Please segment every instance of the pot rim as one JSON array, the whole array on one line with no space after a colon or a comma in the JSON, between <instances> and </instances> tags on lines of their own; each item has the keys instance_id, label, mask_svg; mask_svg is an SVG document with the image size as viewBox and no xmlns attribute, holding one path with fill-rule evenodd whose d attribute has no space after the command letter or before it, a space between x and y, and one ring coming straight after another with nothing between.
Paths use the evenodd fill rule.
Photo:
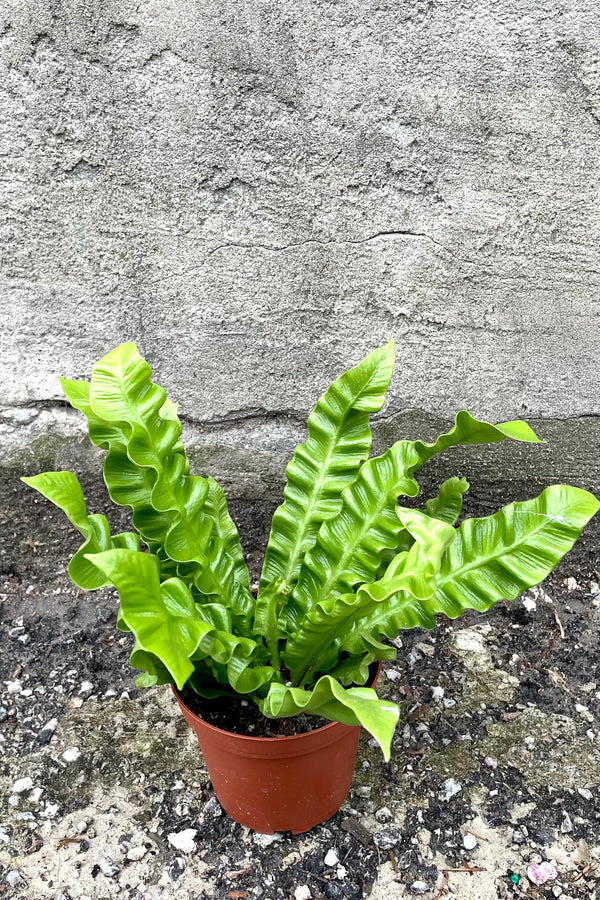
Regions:
<instances>
[{"instance_id":1,"label":"pot rim","mask_svg":"<svg viewBox=\"0 0 600 900\"><path fill-rule=\"evenodd\" d=\"M185 709L186 713L203 727L216 734L228 736L256 746L281 746L285 743L290 744L304 740L314 735L321 735L325 738L330 738L329 744L341 737L340 728L344 731L362 727L358 725L346 725L340 722L332 721L325 725L300 734L274 737L245 735L225 730L211 724L188 708L175 684L170 684L171 689L179 705ZM377 666L375 673L364 687L374 687L380 675L382 664L382 660L375 660L370 666Z\"/></svg>"}]
</instances>

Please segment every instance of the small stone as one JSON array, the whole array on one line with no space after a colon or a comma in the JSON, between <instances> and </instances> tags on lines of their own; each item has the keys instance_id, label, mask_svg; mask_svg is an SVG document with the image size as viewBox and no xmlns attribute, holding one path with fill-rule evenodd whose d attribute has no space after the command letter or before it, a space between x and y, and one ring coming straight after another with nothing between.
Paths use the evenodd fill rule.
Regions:
<instances>
[{"instance_id":1,"label":"small stone","mask_svg":"<svg viewBox=\"0 0 600 900\"><path fill-rule=\"evenodd\" d=\"M78 760L81 755L81 752L78 747L72 747L63 752L62 757L66 762L74 762Z\"/></svg>"},{"instance_id":2,"label":"small stone","mask_svg":"<svg viewBox=\"0 0 600 900\"><path fill-rule=\"evenodd\" d=\"M383 807L375 811L375 817L377 821L383 823L391 821L393 818L393 814L388 807Z\"/></svg>"},{"instance_id":3,"label":"small stone","mask_svg":"<svg viewBox=\"0 0 600 900\"><path fill-rule=\"evenodd\" d=\"M76 696L74 696L69 699L68 704L69 709L76 709L82 706L84 702L83 698Z\"/></svg>"},{"instance_id":4,"label":"small stone","mask_svg":"<svg viewBox=\"0 0 600 900\"><path fill-rule=\"evenodd\" d=\"M282 840L282 834L277 832L273 834L263 834L256 831L253 835L253 841L260 846L265 847L271 846L274 843Z\"/></svg>"},{"instance_id":5,"label":"small stone","mask_svg":"<svg viewBox=\"0 0 600 900\"><path fill-rule=\"evenodd\" d=\"M494 770L498 768L498 760L494 757L489 755L484 758L484 764Z\"/></svg>"},{"instance_id":6,"label":"small stone","mask_svg":"<svg viewBox=\"0 0 600 900\"><path fill-rule=\"evenodd\" d=\"M357 796L365 798L369 798L371 795L372 787L369 785L361 785L356 788L355 792Z\"/></svg>"},{"instance_id":7,"label":"small stone","mask_svg":"<svg viewBox=\"0 0 600 900\"><path fill-rule=\"evenodd\" d=\"M571 819L568 813L565 810L563 813L563 819L561 825L561 832L565 834L573 831L573 824Z\"/></svg>"},{"instance_id":8,"label":"small stone","mask_svg":"<svg viewBox=\"0 0 600 900\"><path fill-rule=\"evenodd\" d=\"M526 870L528 879L534 884L539 886L549 881L554 881L557 877L557 871L554 865L548 862L543 862L539 864L534 863L529 865Z\"/></svg>"},{"instance_id":9,"label":"small stone","mask_svg":"<svg viewBox=\"0 0 600 900\"><path fill-rule=\"evenodd\" d=\"M347 874L347 870L343 865L339 865L337 868L336 873L337 878L341 881L342 881L346 878Z\"/></svg>"},{"instance_id":10,"label":"small stone","mask_svg":"<svg viewBox=\"0 0 600 900\"><path fill-rule=\"evenodd\" d=\"M324 892L328 900L340 900L343 896L343 892L342 888L336 881L331 881L326 884L324 888Z\"/></svg>"},{"instance_id":11,"label":"small stone","mask_svg":"<svg viewBox=\"0 0 600 900\"><path fill-rule=\"evenodd\" d=\"M182 875L186 868L186 863L182 857L177 857L174 862L169 869L169 873L172 879L172 880L176 880Z\"/></svg>"},{"instance_id":12,"label":"small stone","mask_svg":"<svg viewBox=\"0 0 600 900\"><path fill-rule=\"evenodd\" d=\"M29 791L33 788L33 780L29 777L24 777L17 780L13 785L11 789L11 793L16 794L20 794Z\"/></svg>"},{"instance_id":13,"label":"small stone","mask_svg":"<svg viewBox=\"0 0 600 900\"><path fill-rule=\"evenodd\" d=\"M2 706L0 706L0 722L2 722L6 720L8 716L8 712L6 708Z\"/></svg>"},{"instance_id":14,"label":"small stone","mask_svg":"<svg viewBox=\"0 0 600 900\"><path fill-rule=\"evenodd\" d=\"M77 834L83 834L87 832L89 824L86 820L82 820L75 825Z\"/></svg>"},{"instance_id":15,"label":"small stone","mask_svg":"<svg viewBox=\"0 0 600 900\"><path fill-rule=\"evenodd\" d=\"M20 693L22 689L22 684L20 680L15 680L13 681L9 681L5 683L9 694L13 694Z\"/></svg>"},{"instance_id":16,"label":"small stone","mask_svg":"<svg viewBox=\"0 0 600 900\"><path fill-rule=\"evenodd\" d=\"M59 804L52 804L46 803L44 810L40 814L43 818L51 819L55 818L58 812L59 808Z\"/></svg>"},{"instance_id":17,"label":"small stone","mask_svg":"<svg viewBox=\"0 0 600 900\"><path fill-rule=\"evenodd\" d=\"M44 745L49 743L58 725L58 718L53 718L47 722L37 736L37 740L40 744Z\"/></svg>"},{"instance_id":18,"label":"small stone","mask_svg":"<svg viewBox=\"0 0 600 900\"><path fill-rule=\"evenodd\" d=\"M530 613L535 611L537 607L536 601L530 598L526 598L522 600L524 608L525 606L526 611Z\"/></svg>"},{"instance_id":19,"label":"small stone","mask_svg":"<svg viewBox=\"0 0 600 900\"><path fill-rule=\"evenodd\" d=\"M392 668L384 670L387 679L393 682L399 682L402 678L402 673L396 669Z\"/></svg>"},{"instance_id":20,"label":"small stone","mask_svg":"<svg viewBox=\"0 0 600 900\"><path fill-rule=\"evenodd\" d=\"M300 885L295 889L294 894L295 900L310 900L312 895L310 889L307 885Z\"/></svg>"},{"instance_id":21,"label":"small stone","mask_svg":"<svg viewBox=\"0 0 600 900\"><path fill-rule=\"evenodd\" d=\"M466 850L474 850L477 846L477 840L474 835L468 833L463 836L463 845Z\"/></svg>"},{"instance_id":22,"label":"small stone","mask_svg":"<svg viewBox=\"0 0 600 900\"><path fill-rule=\"evenodd\" d=\"M578 793L585 799L589 801L591 801L593 798L592 792L587 789L583 788L578 788Z\"/></svg>"},{"instance_id":23,"label":"small stone","mask_svg":"<svg viewBox=\"0 0 600 900\"><path fill-rule=\"evenodd\" d=\"M462 784L457 781L453 778L448 778L443 785L444 793L443 800L448 801L455 795L462 791Z\"/></svg>"},{"instance_id":24,"label":"small stone","mask_svg":"<svg viewBox=\"0 0 600 900\"><path fill-rule=\"evenodd\" d=\"M567 591L571 592L580 588L575 578L571 576L566 579L565 583Z\"/></svg>"},{"instance_id":25,"label":"small stone","mask_svg":"<svg viewBox=\"0 0 600 900\"><path fill-rule=\"evenodd\" d=\"M91 682L87 681L83 681L80 686L78 693L79 695L84 697L89 696L92 692L95 686Z\"/></svg>"},{"instance_id":26,"label":"small stone","mask_svg":"<svg viewBox=\"0 0 600 900\"><path fill-rule=\"evenodd\" d=\"M194 839L197 833L197 829L186 829L179 832L175 832L168 835L167 838L168 842L176 849L183 853L188 854L194 852L195 848L195 843Z\"/></svg>"},{"instance_id":27,"label":"small stone","mask_svg":"<svg viewBox=\"0 0 600 900\"><path fill-rule=\"evenodd\" d=\"M324 869L324 861L317 855L309 855L304 858L304 869L309 872L319 875L323 873Z\"/></svg>"},{"instance_id":28,"label":"small stone","mask_svg":"<svg viewBox=\"0 0 600 900\"><path fill-rule=\"evenodd\" d=\"M437 703L441 703L444 697L445 692L443 687L439 686L434 686L432 689L432 701Z\"/></svg>"},{"instance_id":29,"label":"small stone","mask_svg":"<svg viewBox=\"0 0 600 900\"><path fill-rule=\"evenodd\" d=\"M19 871L15 869L8 871L5 876L6 883L11 887L15 887L20 886L25 884L25 881Z\"/></svg>"},{"instance_id":30,"label":"small stone","mask_svg":"<svg viewBox=\"0 0 600 900\"><path fill-rule=\"evenodd\" d=\"M108 878L114 878L120 873L120 867L114 863L110 857L106 856L99 859L98 861L98 865L103 875Z\"/></svg>"},{"instance_id":31,"label":"small stone","mask_svg":"<svg viewBox=\"0 0 600 900\"><path fill-rule=\"evenodd\" d=\"M203 809L204 814L212 817L217 818L223 815L223 810L216 796L211 796L204 806Z\"/></svg>"},{"instance_id":32,"label":"small stone","mask_svg":"<svg viewBox=\"0 0 600 900\"><path fill-rule=\"evenodd\" d=\"M147 852L147 848L142 845L140 845L130 849L127 853L126 858L129 861L139 861L145 856Z\"/></svg>"},{"instance_id":33,"label":"small stone","mask_svg":"<svg viewBox=\"0 0 600 900\"><path fill-rule=\"evenodd\" d=\"M391 849L399 843L400 839L400 835L396 828L389 828L372 834L374 842L380 849L387 850Z\"/></svg>"},{"instance_id":34,"label":"small stone","mask_svg":"<svg viewBox=\"0 0 600 900\"><path fill-rule=\"evenodd\" d=\"M336 866L339 862L339 856L334 848L330 848L325 856L324 861L324 865L330 867Z\"/></svg>"},{"instance_id":35,"label":"small stone","mask_svg":"<svg viewBox=\"0 0 600 900\"><path fill-rule=\"evenodd\" d=\"M414 894L421 895L427 893L429 889L428 883L419 880L414 882L411 886L411 890Z\"/></svg>"},{"instance_id":36,"label":"small stone","mask_svg":"<svg viewBox=\"0 0 600 900\"><path fill-rule=\"evenodd\" d=\"M43 793L43 789L39 787L35 787L31 792L28 797L28 802L36 804L38 803Z\"/></svg>"},{"instance_id":37,"label":"small stone","mask_svg":"<svg viewBox=\"0 0 600 900\"><path fill-rule=\"evenodd\" d=\"M452 698L444 698L443 700L443 704L444 708L448 709L453 708L456 704L456 700Z\"/></svg>"}]
</instances>

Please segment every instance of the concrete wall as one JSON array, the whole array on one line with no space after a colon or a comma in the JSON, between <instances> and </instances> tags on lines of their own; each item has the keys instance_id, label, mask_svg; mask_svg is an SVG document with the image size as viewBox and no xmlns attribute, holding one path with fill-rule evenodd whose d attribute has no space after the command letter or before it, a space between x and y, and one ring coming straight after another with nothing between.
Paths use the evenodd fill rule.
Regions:
<instances>
[{"instance_id":1,"label":"concrete wall","mask_svg":"<svg viewBox=\"0 0 600 900\"><path fill-rule=\"evenodd\" d=\"M399 362L378 439L431 433L461 406L497 421L522 415L555 441L552 448L471 457L476 476L489 480L510 476L570 480L590 487L598 484L600 300L600 151L600 20L596 0L478 0L293 0L169 0L9 0L0 7L0 235L2 242L2 342L0 368L0 460L9 474L90 462L82 423L61 404L57 376L86 377L92 362L121 340L135 340L180 408L196 462L222 478L233 497L277 498L284 467L310 406L331 379L371 349L395 336Z\"/></svg>"}]
</instances>

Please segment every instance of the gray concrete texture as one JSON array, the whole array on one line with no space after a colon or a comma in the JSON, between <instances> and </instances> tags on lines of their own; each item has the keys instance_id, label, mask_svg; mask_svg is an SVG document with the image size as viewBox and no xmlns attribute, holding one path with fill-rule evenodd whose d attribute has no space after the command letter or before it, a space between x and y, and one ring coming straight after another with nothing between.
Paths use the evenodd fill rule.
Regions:
<instances>
[{"instance_id":1,"label":"gray concrete texture","mask_svg":"<svg viewBox=\"0 0 600 900\"><path fill-rule=\"evenodd\" d=\"M135 340L180 408L195 462L222 479L232 497L277 499L282 489L283 470L309 409L333 377L394 336L399 361L377 438L430 435L461 407L495 421L522 416L555 442L548 448L522 449L470 457L477 476L489 481L514 475L598 486L600 297L600 142L600 17L596 0L480 0L321 0L317 2L192 0L6 0L0 7L0 233L2 245L0 400L0 462L11 475L64 465L90 466L82 422L63 406L57 376L88 377L91 363L123 340Z\"/></svg>"}]
</instances>

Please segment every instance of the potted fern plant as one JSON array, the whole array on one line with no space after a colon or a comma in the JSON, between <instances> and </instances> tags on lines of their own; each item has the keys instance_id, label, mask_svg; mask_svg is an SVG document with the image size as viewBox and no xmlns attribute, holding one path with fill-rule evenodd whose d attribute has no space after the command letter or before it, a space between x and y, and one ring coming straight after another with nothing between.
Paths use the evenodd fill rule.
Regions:
<instances>
[{"instance_id":1,"label":"potted fern plant","mask_svg":"<svg viewBox=\"0 0 600 900\"><path fill-rule=\"evenodd\" d=\"M151 369L132 342L119 345L93 366L90 382L61 379L66 398L87 417L91 442L105 450L104 479L113 502L131 508L134 531L112 535L105 516L88 513L77 476L67 471L46 473L22 479L62 509L86 540L70 561L69 574L77 586L90 590L113 584L121 597L117 627L134 635L130 664L141 672L135 682L141 687L170 683L187 720L197 732L218 798L231 817L260 831L304 831L336 812L350 788L360 725L372 733L388 760L399 708L378 698L373 686L380 661L396 656L386 639L412 627L434 628L437 613L456 618L465 608L483 611L543 580L573 544L600 504L593 495L574 487L554 484L534 499L505 506L492 516L458 522L467 480L450 477L421 509L400 507L398 497L415 498L420 491L414 475L430 459L451 446L512 440L539 442L525 421L488 424L461 410L452 428L433 442L399 440L381 456L370 458L370 416L382 407L395 362L391 341L341 376L327 389L308 418L308 440L297 448L289 464L283 502L274 516L257 597L252 592L240 541L222 489L214 479L190 474L175 406L151 379ZM231 733L206 721L201 706L216 703L230 710L239 696L269 720L320 715L332 723L301 734L267 737ZM190 697L200 699L200 713L192 708Z\"/></svg>"}]
</instances>

